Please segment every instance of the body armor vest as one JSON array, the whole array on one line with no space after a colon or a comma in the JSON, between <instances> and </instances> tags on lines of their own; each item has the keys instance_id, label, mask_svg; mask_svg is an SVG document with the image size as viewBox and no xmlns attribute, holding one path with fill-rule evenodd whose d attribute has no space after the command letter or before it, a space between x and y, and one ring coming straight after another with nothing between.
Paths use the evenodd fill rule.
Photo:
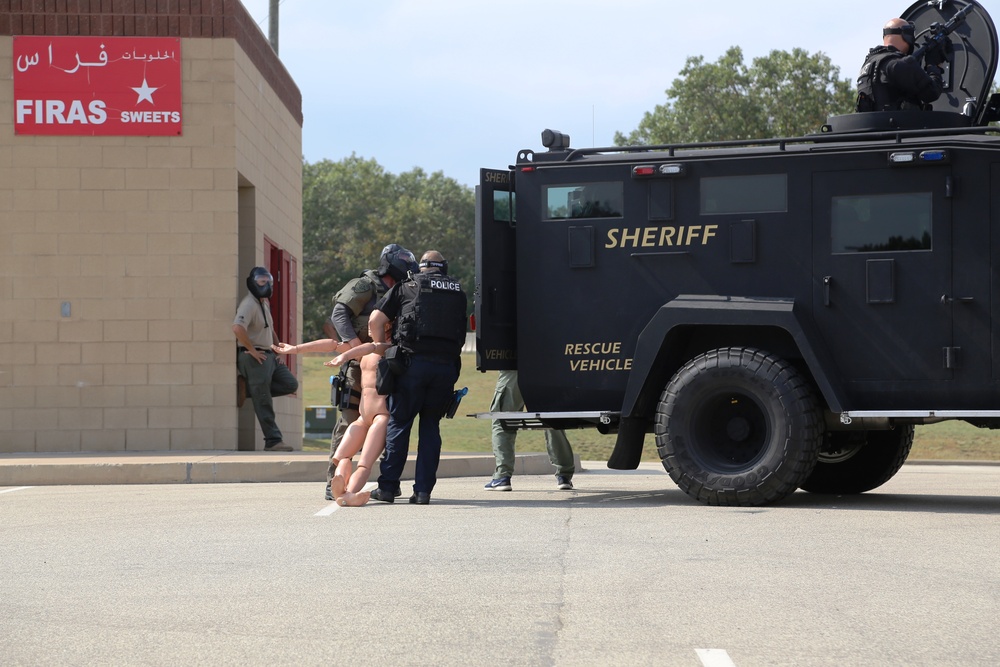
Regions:
<instances>
[{"instance_id":1,"label":"body armor vest","mask_svg":"<svg viewBox=\"0 0 1000 667\"><path fill-rule=\"evenodd\" d=\"M361 341L365 343L372 341L368 330L368 320L376 302L384 295L387 290L383 282L373 270L365 270L360 277L349 282L334 296L334 303L344 303L351 311L352 315L351 323Z\"/></svg>"},{"instance_id":2,"label":"body armor vest","mask_svg":"<svg viewBox=\"0 0 1000 667\"><path fill-rule=\"evenodd\" d=\"M465 341L467 299L459 281L444 274L430 273L419 273L412 277L414 298L408 299L403 303L398 320L398 341L404 349L417 353L440 354L460 354Z\"/></svg>"},{"instance_id":3,"label":"body armor vest","mask_svg":"<svg viewBox=\"0 0 1000 667\"><path fill-rule=\"evenodd\" d=\"M894 99L886 84L881 79L886 63L893 59L905 57L904 53L881 46L870 50L857 79L857 87L858 93L855 111L860 112L878 111L900 109L903 98Z\"/></svg>"}]
</instances>

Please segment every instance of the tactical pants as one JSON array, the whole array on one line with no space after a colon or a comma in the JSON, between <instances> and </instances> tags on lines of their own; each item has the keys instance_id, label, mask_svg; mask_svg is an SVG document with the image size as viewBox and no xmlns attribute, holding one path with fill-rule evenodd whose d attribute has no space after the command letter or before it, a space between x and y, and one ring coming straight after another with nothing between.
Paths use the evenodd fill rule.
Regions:
<instances>
[{"instance_id":1,"label":"tactical pants","mask_svg":"<svg viewBox=\"0 0 1000 667\"><path fill-rule=\"evenodd\" d=\"M298 381L287 366L279 362L275 353L269 350L264 352L265 358L263 363L258 363L251 354L242 350L238 353L237 362L238 372L246 379L247 390L253 403L255 414L264 436L265 447L274 445L282 441L282 434L276 423L272 398L294 393L298 387Z\"/></svg>"},{"instance_id":2,"label":"tactical pants","mask_svg":"<svg viewBox=\"0 0 1000 667\"><path fill-rule=\"evenodd\" d=\"M396 378L395 390L389 397L388 404L390 416L387 430L385 454L380 467L379 488L394 493L399 490L401 476L407 459L410 434L414 419L419 416L417 460L413 488L414 492L430 493L434 488L441 449L440 421L453 396L454 386L459 376L460 360L443 360L436 357L414 354L405 373Z\"/></svg>"},{"instance_id":3,"label":"tactical pants","mask_svg":"<svg viewBox=\"0 0 1000 667\"><path fill-rule=\"evenodd\" d=\"M516 431L504 431L499 420L494 420L492 424L492 446L496 461L496 468L493 478L498 479L512 476L514 471ZM499 371L494 397L490 408L490 412L516 412L524 409L525 404L517 383L518 371ZM561 430L545 429L544 433L547 451L550 461L557 470L557 474L571 478L575 471L574 454L565 432Z\"/></svg>"},{"instance_id":4,"label":"tactical pants","mask_svg":"<svg viewBox=\"0 0 1000 667\"><path fill-rule=\"evenodd\" d=\"M336 467L333 461L336 450L339 446L349 425L360 417L359 407L360 399L352 396L350 400L350 407L346 409L338 409L338 418L331 436L330 461L327 472L327 482L330 482L336 471ZM358 361L353 360L348 362L345 374L347 381L342 390L346 392L355 391L361 393L361 369Z\"/></svg>"}]
</instances>

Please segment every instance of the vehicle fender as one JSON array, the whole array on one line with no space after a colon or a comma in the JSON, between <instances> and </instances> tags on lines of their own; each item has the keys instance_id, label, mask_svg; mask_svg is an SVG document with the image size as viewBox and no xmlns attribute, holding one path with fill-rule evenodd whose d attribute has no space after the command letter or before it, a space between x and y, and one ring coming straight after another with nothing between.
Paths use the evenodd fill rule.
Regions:
<instances>
[{"instance_id":1,"label":"vehicle fender","mask_svg":"<svg viewBox=\"0 0 1000 667\"><path fill-rule=\"evenodd\" d=\"M782 330L809 371L827 407L835 413L842 411L844 393L834 370L835 366L825 348L813 321L792 299L681 295L659 308L639 335L624 396L616 446L608 462L609 467L620 469L634 469L639 463L644 435L649 430L660 393L673 374L690 357L690 348L671 344L690 337L683 332L708 326L716 329L732 327L736 335L729 340L740 340L745 334L748 346L754 346L753 332L769 328Z\"/></svg>"}]
</instances>

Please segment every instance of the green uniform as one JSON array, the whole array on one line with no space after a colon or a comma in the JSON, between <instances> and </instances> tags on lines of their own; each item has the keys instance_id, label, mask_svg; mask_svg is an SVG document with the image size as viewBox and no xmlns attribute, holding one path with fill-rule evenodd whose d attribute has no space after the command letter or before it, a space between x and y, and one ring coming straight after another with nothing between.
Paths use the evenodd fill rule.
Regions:
<instances>
[{"instance_id":1,"label":"green uniform","mask_svg":"<svg viewBox=\"0 0 1000 667\"><path fill-rule=\"evenodd\" d=\"M492 446L496 462L496 468L493 478L498 479L513 476L515 456L514 450L516 431L505 431L498 419L492 422ZM525 404L517 383L517 371L499 371L494 397L490 408L490 412L516 412L524 409ZM574 454L564 430L544 429L546 447L551 463L557 468L557 474L568 478L572 477L575 471Z\"/></svg>"},{"instance_id":2,"label":"green uniform","mask_svg":"<svg viewBox=\"0 0 1000 667\"><path fill-rule=\"evenodd\" d=\"M334 297L334 309L339 304L343 304L351 312L351 324L358 338L363 342L372 342L368 332L368 320L378 298L384 294L386 289L378 275L373 270L368 270L358 277L348 282ZM342 337L346 334L338 328L338 332ZM333 318L335 326L337 320Z\"/></svg>"},{"instance_id":3,"label":"green uniform","mask_svg":"<svg viewBox=\"0 0 1000 667\"><path fill-rule=\"evenodd\" d=\"M345 331L343 326L338 326L337 306L344 306L350 315L350 324L356 336L364 343L371 342L368 327L368 321L377 300L385 293L386 288L380 277L372 270L366 270L363 274L347 283L333 298L334 311L330 319L337 331L339 337L346 341L351 339L350 331ZM361 386L361 372L359 362L355 360L347 363L343 370L344 382L342 390L351 392L350 407L339 410L338 419L331 436L330 464L327 473L328 483L336 472L333 458L348 426L360 416L359 405Z\"/></svg>"}]
</instances>

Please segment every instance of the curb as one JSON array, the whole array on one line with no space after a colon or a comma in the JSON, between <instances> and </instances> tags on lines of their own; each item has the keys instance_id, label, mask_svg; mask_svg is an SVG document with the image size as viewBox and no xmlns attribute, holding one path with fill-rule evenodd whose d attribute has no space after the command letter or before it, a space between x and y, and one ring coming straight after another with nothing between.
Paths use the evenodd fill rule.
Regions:
<instances>
[{"instance_id":1,"label":"curb","mask_svg":"<svg viewBox=\"0 0 1000 667\"><path fill-rule=\"evenodd\" d=\"M274 482L325 482L328 465L328 454L307 452L273 453L251 452L196 452L185 452L93 454L28 454L0 455L0 486L235 483ZM496 469L493 454L464 454L442 453L437 477L490 477ZM515 457L515 474L525 475L555 474L546 453L524 453ZM411 454L404 469L403 479L413 479L416 454ZM575 463L578 471L583 471L578 455ZM371 479L377 479L379 470L375 466Z\"/></svg>"}]
</instances>

